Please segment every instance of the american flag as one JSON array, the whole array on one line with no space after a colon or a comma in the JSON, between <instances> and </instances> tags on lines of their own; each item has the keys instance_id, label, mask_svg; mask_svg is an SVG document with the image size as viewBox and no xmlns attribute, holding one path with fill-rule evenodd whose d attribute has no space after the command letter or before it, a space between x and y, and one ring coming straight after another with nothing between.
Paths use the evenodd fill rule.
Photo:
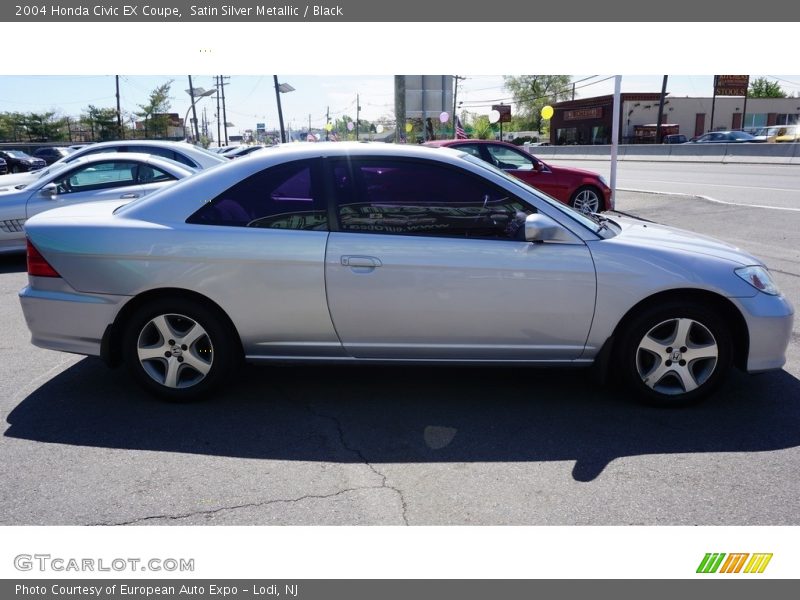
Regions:
<instances>
[{"instance_id":1,"label":"american flag","mask_svg":"<svg viewBox=\"0 0 800 600\"><path fill-rule=\"evenodd\" d=\"M467 139L467 136L464 130L459 117L457 115L455 123L455 139Z\"/></svg>"}]
</instances>

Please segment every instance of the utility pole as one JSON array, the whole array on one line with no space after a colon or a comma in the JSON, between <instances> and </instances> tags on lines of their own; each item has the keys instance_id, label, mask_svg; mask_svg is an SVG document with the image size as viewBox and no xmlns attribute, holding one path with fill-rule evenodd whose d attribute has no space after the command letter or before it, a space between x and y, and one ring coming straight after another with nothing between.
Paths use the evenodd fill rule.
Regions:
<instances>
[{"instance_id":1,"label":"utility pole","mask_svg":"<svg viewBox=\"0 0 800 600\"><path fill-rule=\"evenodd\" d=\"M356 111L357 109L356 125L355 129L356 135L356 141L360 140L359 139L359 131L360 109L360 103L359 96L357 93Z\"/></svg>"},{"instance_id":2,"label":"utility pole","mask_svg":"<svg viewBox=\"0 0 800 600\"><path fill-rule=\"evenodd\" d=\"M329 141L329 129L328 124L330 123L330 119L329 106L327 106L326 109L326 118L325 137L326 141Z\"/></svg>"},{"instance_id":3,"label":"utility pole","mask_svg":"<svg viewBox=\"0 0 800 600\"><path fill-rule=\"evenodd\" d=\"M663 118L665 99L668 77L667 75L664 75L662 85L657 122L655 142L657 144L661 144L661 134Z\"/></svg>"},{"instance_id":4,"label":"utility pole","mask_svg":"<svg viewBox=\"0 0 800 600\"><path fill-rule=\"evenodd\" d=\"M406 104L405 98L406 92L406 83L404 75L396 75L394 79L395 97L395 120L396 124L395 137L395 142L400 143L405 136Z\"/></svg>"},{"instance_id":5,"label":"utility pole","mask_svg":"<svg viewBox=\"0 0 800 600\"><path fill-rule=\"evenodd\" d=\"M122 127L121 116L120 98L119 85L119 75L115 75L116 89L116 104L117 120L118 134L120 139L124 139L124 132Z\"/></svg>"},{"instance_id":6,"label":"utility pole","mask_svg":"<svg viewBox=\"0 0 800 600\"><path fill-rule=\"evenodd\" d=\"M457 107L457 97L458 85L459 79L462 79L457 75L453 75L454 83L453 104L453 108L452 121L454 130L453 133L454 140L456 136L456 129Z\"/></svg>"},{"instance_id":7,"label":"utility pole","mask_svg":"<svg viewBox=\"0 0 800 600\"><path fill-rule=\"evenodd\" d=\"M311 114L309 114L308 119L308 134L311 134Z\"/></svg>"},{"instance_id":8,"label":"utility pole","mask_svg":"<svg viewBox=\"0 0 800 600\"><path fill-rule=\"evenodd\" d=\"M220 76L215 76L215 86L217 90L216 98L217 102L216 115L218 129L217 134L217 145L222 146L221 132L220 111Z\"/></svg>"},{"instance_id":9,"label":"utility pole","mask_svg":"<svg viewBox=\"0 0 800 600\"><path fill-rule=\"evenodd\" d=\"M224 81L231 78L219 75L220 85L222 89L222 97L223 119L223 124L225 143L226 147L228 144L227 122L226 110L225 97L225 93L224 86L228 84Z\"/></svg>"}]
</instances>

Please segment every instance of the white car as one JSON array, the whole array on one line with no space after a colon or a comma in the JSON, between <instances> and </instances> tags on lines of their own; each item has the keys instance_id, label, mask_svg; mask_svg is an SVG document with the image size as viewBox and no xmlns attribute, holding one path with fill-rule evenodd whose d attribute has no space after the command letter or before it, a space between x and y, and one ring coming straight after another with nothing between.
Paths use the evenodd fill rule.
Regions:
<instances>
[{"instance_id":1,"label":"white car","mask_svg":"<svg viewBox=\"0 0 800 600\"><path fill-rule=\"evenodd\" d=\"M0 191L0 253L20 252L25 250L25 234L23 228L25 221L33 215L53 208L82 202L111 199L130 200L141 197L195 173L195 169L169 159L140 153L103 153L84 157L54 169L49 169L47 175L28 185L22 184Z\"/></svg>"},{"instance_id":2,"label":"white car","mask_svg":"<svg viewBox=\"0 0 800 600\"><path fill-rule=\"evenodd\" d=\"M119 140L113 141L96 143L85 146L47 167L38 171L0 176L0 191L21 184L29 184L41 177L45 177L63 165L71 163L82 157L101 153L116 152L131 152L155 155L170 159L194 169L203 170L227 162L227 158L194 145L182 142L151 140Z\"/></svg>"}]
</instances>

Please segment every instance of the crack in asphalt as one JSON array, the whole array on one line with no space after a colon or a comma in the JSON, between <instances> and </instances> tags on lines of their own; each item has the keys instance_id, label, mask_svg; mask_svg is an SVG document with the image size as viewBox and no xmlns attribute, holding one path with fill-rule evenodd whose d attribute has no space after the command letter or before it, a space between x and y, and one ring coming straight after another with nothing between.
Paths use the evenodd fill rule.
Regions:
<instances>
[{"instance_id":1,"label":"crack in asphalt","mask_svg":"<svg viewBox=\"0 0 800 600\"><path fill-rule=\"evenodd\" d=\"M203 515L212 515L230 511L252 508L258 508L280 503L293 504L307 500L322 499L328 499L348 493L358 491L374 489L377 490L386 489L390 486L380 485L382 486L363 486L359 487L342 489L334 493L316 495L310 494L291 499L278 499L217 508L190 512L174 515L165 514L142 517L128 521L120 522L108 522L90 523L89 526L120 526L133 525L144 522L155 520L180 520Z\"/></svg>"},{"instance_id":2,"label":"crack in asphalt","mask_svg":"<svg viewBox=\"0 0 800 600\"><path fill-rule=\"evenodd\" d=\"M378 489L384 488L394 491L398 496L401 502L402 512L401 516L403 520L404 525L409 526L408 515L408 508L406 500L403 493L399 488L389 485L387 476L376 468L359 449L351 446L347 443L342 425L337 417L316 411L311 405L307 404L306 407L311 414L319 418L323 418L332 421L338 433L340 443L344 449L354 454L374 473L381 478L382 482Z\"/></svg>"}]
</instances>

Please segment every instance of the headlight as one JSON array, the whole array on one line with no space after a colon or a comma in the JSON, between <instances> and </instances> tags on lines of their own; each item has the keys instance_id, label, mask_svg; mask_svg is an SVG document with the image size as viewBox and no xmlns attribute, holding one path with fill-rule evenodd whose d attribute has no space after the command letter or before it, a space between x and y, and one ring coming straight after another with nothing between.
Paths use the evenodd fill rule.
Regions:
<instances>
[{"instance_id":1,"label":"headlight","mask_svg":"<svg viewBox=\"0 0 800 600\"><path fill-rule=\"evenodd\" d=\"M749 266L735 269L735 272L739 277L760 291L770 295L777 295L780 293L778 288L772 279L770 273L766 268L759 266Z\"/></svg>"}]
</instances>

